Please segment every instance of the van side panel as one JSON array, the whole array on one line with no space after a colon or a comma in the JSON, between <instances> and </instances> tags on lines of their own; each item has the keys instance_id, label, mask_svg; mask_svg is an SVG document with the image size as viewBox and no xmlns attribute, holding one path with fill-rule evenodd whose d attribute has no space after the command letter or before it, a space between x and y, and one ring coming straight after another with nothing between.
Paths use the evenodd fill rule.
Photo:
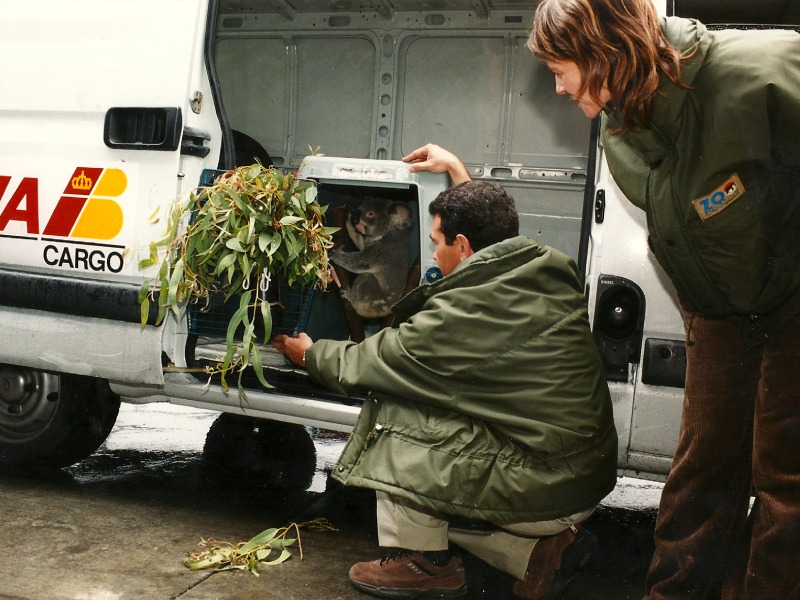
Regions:
<instances>
[{"instance_id":1,"label":"van side panel","mask_svg":"<svg viewBox=\"0 0 800 600\"><path fill-rule=\"evenodd\" d=\"M626 304L609 303L608 310L597 310L599 289L602 281L622 277L636 284L641 290L644 301L641 329L636 334L635 355L623 361L624 381L610 381L609 386L614 404L616 425L619 436L619 466L638 476L657 477L667 475L678 439L683 397L682 381L676 381L672 387L643 381L648 366L645 351L649 340L672 340L678 345L683 343L685 335L674 289L648 248L645 214L625 199L611 177L605 162L601 159L596 187L603 200L602 210L597 203L592 226L590 259L586 271L586 279L589 292L588 303L593 312L593 327L596 339L602 336L607 323L611 324L611 332L606 344L601 349L612 350L625 344L625 332L619 335L613 331L615 319L625 318ZM665 348L654 357L660 361L668 361ZM605 293L616 293L613 288Z\"/></svg>"},{"instance_id":2,"label":"van side panel","mask_svg":"<svg viewBox=\"0 0 800 600\"><path fill-rule=\"evenodd\" d=\"M0 326L5 335L0 355L1 363L156 385L163 383L161 360L164 327L139 329L138 290L142 281L156 271L140 272L138 262L150 254L149 243L163 237L171 202L197 185L203 168L217 166L221 142L221 130L203 58L208 1L146 0L135 2L32 0L4 5L0 26L0 47L4 60L4 90L0 97Z\"/></svg>"},{"instance_id":3,"label":"van side panel","mask_svg":"<svg viewBox=\"0 0 800 600\"><path fill-rule=\"evenodd\" d=\"M85 1L80 4L51 0L35 0L5 6L0 24L0 52L15 57L4 65L4 90L0 102L0 264L106 279L142 281L137 262L146 252L149 241L163 236L165 222L150 218L158 209L163 213L178 193L197 184L204 160L183 155L180 148L155 147L159 139L169 136L180 142L184 127L201 128L217 141L217 151L205 160L217 166L219 130L210 92L206 94L205 110L196 115L189 106L194 86L203 79L192 74L202 67L202 42L206 16L205 2L182 2L178 0L144 0L140 2ZM122 107L139 110L111 125L111 140L120 137L139 148L109 147L109 110ZM169 111L173 121L159 120L163 111ZM162 131L168 125L177 131Z\"/></svg>"}]
</instances>

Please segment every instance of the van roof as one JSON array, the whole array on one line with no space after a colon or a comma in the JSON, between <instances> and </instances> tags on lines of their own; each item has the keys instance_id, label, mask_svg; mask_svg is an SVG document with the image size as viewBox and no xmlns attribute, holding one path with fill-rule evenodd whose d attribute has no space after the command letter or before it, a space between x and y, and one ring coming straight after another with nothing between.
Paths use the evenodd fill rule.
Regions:
<instances>
[{"instance_id":1,"label":"van roof","mask_svg":"<svg viewBox=\"0 0 800 600\"><path fill-rule=\"evenodd\" d=\"M494 10L524 11L532 16L536 4L530 0L368 0L363 1L355 0L220 0L220 12L224 14L249 13L283 13L287 12L304 13L329 13L363 11L382 14L396 12L421 11L443 12L458 11L471 11L489 13Z\"/></svg>"}]
</instances>

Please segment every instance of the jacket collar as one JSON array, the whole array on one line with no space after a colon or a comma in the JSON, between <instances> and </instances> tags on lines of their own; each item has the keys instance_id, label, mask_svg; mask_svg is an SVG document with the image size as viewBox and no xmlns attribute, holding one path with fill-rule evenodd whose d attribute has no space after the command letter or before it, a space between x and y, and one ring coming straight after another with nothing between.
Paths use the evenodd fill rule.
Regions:
<instances>
[{"instance_id":1,"label":"jacket collar","mask_svg":"<svg viewBox=\"0 0 800 600\"><path fill-rule=\"evenodd\" d=\"M683 121L682 116L690 90L682 89L671 83L666 77L662 76L653 107L650 128L646 130L626 132L625 136L638 151L647 165L653 167L660 163L676 140L681 131ZM711 36L703 24L693 19L667 17L662 20L662 29L669 42L678 47L683 54L693 54L681 63L681 78L687 85L692 86L704 62L711 40ZM616 109L604 115L606 132L619 128L621 124L621 113Z\"/></svg>"},{"instance_id":2,"label":"jacket collar","mask_svg":"<svg viewBox=\"0 0 800 600\"><path fill-rule=\"evenodd\" d=\"M452 289L469 287L497 275L500 271L486 266L497 264L502 271L510 270L521 264L527 263L537 256L545 252L545 248L524 236L517 236L497 243L480 250L461 262L451 274L433 283L420 286L410 292L392 307L395 314L394 326L397 326L419 310L430 297Z\"/></svg>"}]
</instances>

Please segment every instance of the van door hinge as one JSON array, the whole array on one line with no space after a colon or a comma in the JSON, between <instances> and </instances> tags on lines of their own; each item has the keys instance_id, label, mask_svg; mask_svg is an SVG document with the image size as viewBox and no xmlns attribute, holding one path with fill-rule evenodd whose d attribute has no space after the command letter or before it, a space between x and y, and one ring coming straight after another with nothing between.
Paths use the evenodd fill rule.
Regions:
<instances>
[{"instance_id":1,"label":"van door hinge","mask_svg":"<svg viewBox=\"0 0 800 600\"><path fill-rule=\"evenodd\" d=\"M596 191L594 209L594 215L595 223L599 224L603 223L604 219L605 209L606 205L605 196L605 192L602 188Z\"/></svg>"},{"instance_id":2,"label":"van door hinge","mask_svg":"<svg viewBox=\"0 0 800 600\"><path fill-rule=\"evenodd\" d=\"M190 100L190 106L192 111L196 114L200 114L202 106L203 96L202 92L196 90Z\"/></svg>"}]
</instances>

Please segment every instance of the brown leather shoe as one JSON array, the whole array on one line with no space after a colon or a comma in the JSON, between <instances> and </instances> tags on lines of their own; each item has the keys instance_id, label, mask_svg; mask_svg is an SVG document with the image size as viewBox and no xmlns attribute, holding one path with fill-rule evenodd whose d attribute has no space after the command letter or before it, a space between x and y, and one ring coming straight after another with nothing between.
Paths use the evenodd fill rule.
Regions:
<instances>
[{"instance_id":1,"label":"brown leather shoe","mask_svg":"<svg viewBox=\"0 0 800 600\"><path fill-rule=\"evenodd\" d=\"M399 550L379 560L358 563L352 566L349 572L349 577L354 587L360 591L382 598L417 599L448 599L461 597L467 593L467 589L463 565L460 557L454 555L445 566L439 567L426 559L422 553L405 550Z\"/></svg>"},{"instance_id":2,"label":"brown leather shoe","mask_svg":"<svg viewBox=\"0 0 800 600\"><path fill-rule=\"evenodd\" d=\"M529 600L555 600L586 564L597 545L596 537L578 525L576 533L569 529L559 534L540 539L534 547L529 562L525 580L518 580L514 583L513 592L517 597Z\"/></svg>"}]
</instances>

